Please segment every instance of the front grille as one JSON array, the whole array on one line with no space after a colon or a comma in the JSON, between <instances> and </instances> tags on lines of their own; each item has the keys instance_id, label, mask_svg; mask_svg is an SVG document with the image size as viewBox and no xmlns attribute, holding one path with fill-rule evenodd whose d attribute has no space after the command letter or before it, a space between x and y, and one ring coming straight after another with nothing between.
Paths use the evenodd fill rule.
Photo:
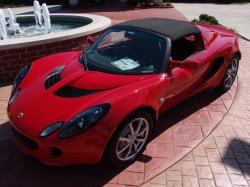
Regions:
<instances>
[{"instance_id":1,"label":"front grille","mask_svg":"<svg viewBox=\"0 0 250 187\"><path fill-rule=\"evenodd\" d=\"M45 83L44 85L47 90L49 88L61 80L61 76L60 72L55 72L57 73L54 73L50 75L46 78Z\"/></svg>"},{"instance_id":2,"label":"front grille","mask_svg":"<svg viewBox=\"0 0 250 187\"><path fill-rule=\"evenodd\" d=\"M12 127L13 133L13 134L16 140L23 145L28 149L32 150L33 151L37 150L39 147L37 143L29 138L23 135L18 132L13 128Z\"/></svg>"}]
</instances>

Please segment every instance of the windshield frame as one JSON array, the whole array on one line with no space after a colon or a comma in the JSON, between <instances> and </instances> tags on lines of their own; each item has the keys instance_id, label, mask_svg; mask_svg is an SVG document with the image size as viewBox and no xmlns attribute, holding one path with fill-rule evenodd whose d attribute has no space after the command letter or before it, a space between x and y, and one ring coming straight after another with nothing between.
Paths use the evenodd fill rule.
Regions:
<instances>
[{"instance_id":1,"label":"windshield frame","mask_svg":"<svg viewBox=\"0 0 250 187\"><path fill-rule=\"evenodd\" d=\"M86 65L87 64L89 70L98 71L111 74L126 75L148 75L166 73L167 71L167 69L169 62L171 50L171 39L166 36L159 33L154 32L143 29L133 27L125 26L112 26L104 31L91 46L84 50L83 55L85 56L84 59L88 61L88 63L81 62L81 63ZM161 63L160 71L158 72L146 73L140 72L142 73L124 72L120 71L120 72L107 69L103 69L100 67L98 67L98 63L96 63L90 59L88 58L87 51L93 46L97 43L99 43L105 36L107 32L109 32L110 29L127 29L133 31L137 31L146 33L154 35L160 37L160 38L165 40L165 43L166 47L164 57ZM89 62L92 62L91 65Z\"/></svg>"}]
</instances>

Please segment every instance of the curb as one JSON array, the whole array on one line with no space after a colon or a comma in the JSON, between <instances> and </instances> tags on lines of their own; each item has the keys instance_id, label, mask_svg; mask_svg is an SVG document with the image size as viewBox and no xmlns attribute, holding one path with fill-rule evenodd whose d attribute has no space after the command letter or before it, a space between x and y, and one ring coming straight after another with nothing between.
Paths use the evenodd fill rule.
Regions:
<instances>
[{"instance_id":1,"label":"curb","mask_svg":"<svg viewBox=\"0 0 250 187\"><path fill-rule=\"evenodd\" d=\"M240 38L246 41L250 42L250 39L249 39L245 37L240 34L238 34L239 38Z\"/></svg>"}]
</instances>

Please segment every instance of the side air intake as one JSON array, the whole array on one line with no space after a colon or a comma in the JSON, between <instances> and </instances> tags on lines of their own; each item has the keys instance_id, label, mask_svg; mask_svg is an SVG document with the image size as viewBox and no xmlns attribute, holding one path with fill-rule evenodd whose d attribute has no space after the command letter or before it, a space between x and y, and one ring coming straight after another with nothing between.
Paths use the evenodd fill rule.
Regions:
<instances>
[{"instance_id":1,"label":"side air intake","mask_svg":"<svg viewBox=\"0 0 250 187\"><path fill-rule=\"evenodd\" d=\"M64 66L62 66L57 68L53 71L53 72L48 75L45 81L44 85L46 89L48 89L57 83L61 80L61 73L64 68Z\"/></svg>"}]
</instances>

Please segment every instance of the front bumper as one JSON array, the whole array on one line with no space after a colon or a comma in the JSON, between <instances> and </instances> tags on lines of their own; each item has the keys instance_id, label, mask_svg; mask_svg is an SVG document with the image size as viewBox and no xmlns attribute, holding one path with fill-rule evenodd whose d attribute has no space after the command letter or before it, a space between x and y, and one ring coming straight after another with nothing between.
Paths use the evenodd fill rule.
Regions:
<instances>
[{"instance_id":1,"label":"front bumper","mask_svg":"<svg viewBox=\"0 0 250 187\"><path fill-rule=\"evenodd\" d=\"M59 139L51 141L46 139L40 138L36 138L25 135L25 133L17 129L15 125L11 124L13 133L14 140L16 144L24 154L31 156L39 160L46 165L53 165L57 166L61 165L84 164L94 164L98 163L101 159L110 133L108 130L102 130L98 129L98 130L93 129L78 136L67 139Z\"/></svg>"}]
</instances>

